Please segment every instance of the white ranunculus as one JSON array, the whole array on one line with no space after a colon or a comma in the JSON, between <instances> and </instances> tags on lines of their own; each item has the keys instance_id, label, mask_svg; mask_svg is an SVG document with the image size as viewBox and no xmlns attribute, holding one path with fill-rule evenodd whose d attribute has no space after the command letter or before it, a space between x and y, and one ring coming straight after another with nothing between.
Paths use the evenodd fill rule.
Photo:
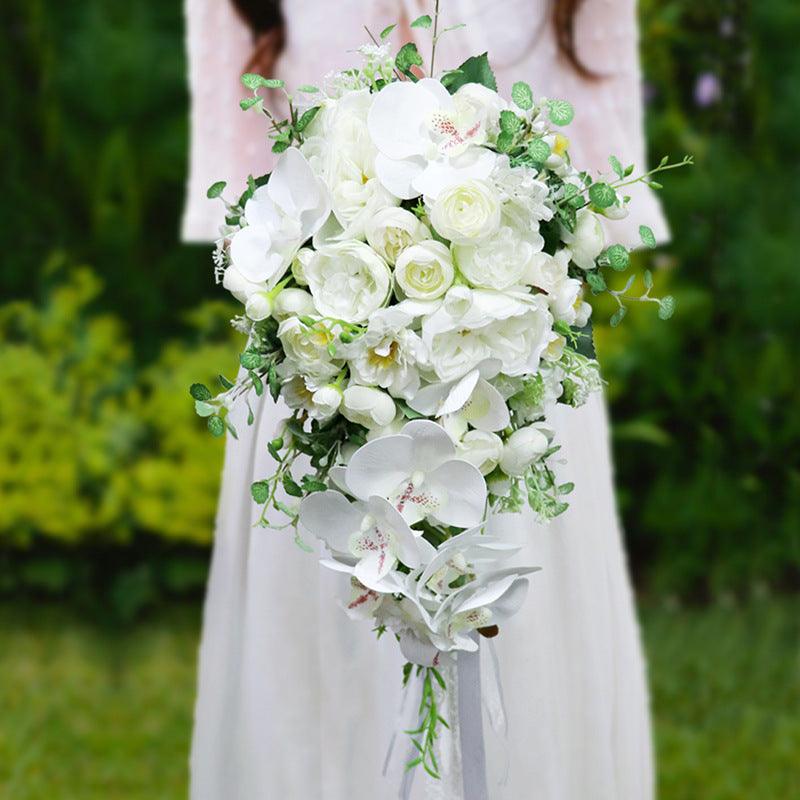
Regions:
<instances>
[{"instance_id":1,"label":"white ranunculus","mask_svg":"<svg viewBox=\"0 0 800 800\"><path fill-rule=\"evenodd\" d=\"M307 286L308 282L305 276L305 267L314 255L314 250L308 247L304 247L299 250L292 261L291 266L291 272L296 282L301 286Z\"/></svg>"},{"instance_id":2,"label":"white ranunculus","mask_svg":"<svg viewBox=\"0 0 800 800\"><path fill-rule=\"evenodd\" d=\"M239 275L232 274L228 279L229 285L241 283L240 278L252 283L262 283L269 288L273 287L282 277L301 245L321 227L330 212L330 200L325 183L315 175L305 158L296 148L291 148L281 155L268 183L258 188L245 205L243 217L246 224L231 237L230 250L231 264L226 271L235 270Z\"/></svg>"},{"instance_id":3,"label":"white ranunculus","mask_svg":"<svg viewBox=\"0 0 800 800\"><path fill-rule=\"evenodd\" d=\"M476 245L454 245L453 252L458 268L466 279L475 287L503 290L522 283L530 269L533 257L545 244L539 233L522 236L518 230L511 226L504 224L494 236Z\"/></svg>"},{"instance_id":4,"label":"white ranunculus","mask_svg":"<svg viewBox=\"0 0 800 800\"><path fill-rule=\"evenodd\" d=\"M312 296L305 290L294 288L286 288L279 292L272 302L272 314L276 320L280 321L288 317L310 316L315 314L316 310Z\"/></svg>"},{"instance_id":5,"label":"white ranunculus","mask_svg":"<svg viewBox=\"0 0 800 800\"><path fill-rule=\"evenodd\" d=\"M323 178L330 189L332 211L342 230L336 235L339 241L364 238L366 224L375 213L384 208L398 205L398 200L377 179L375 171L376 149L367 130L367 117L373 97L367 88L346 94L337 101L327 103L319 115L318 136L311 136L302 147L309 154L312 165Z\"/></svg>"},{"instance_id":6,"label":"white ranunculus","mask_svg":"<svg viewBox=\"0 0 800 800\"><path fill-rule=\"evenodd\" d=\"M395 264L403 251L410 246L431 238L430 229L418 219L416 215L402 208L392 207L382 209L365 222L365 231L367 240L371 247L391 265Z\"/></svg>"},{"instance_id":7,"label":"white ranunculus","mask_svg":"<svg viewBox=\"0 0 800 800\"><path fill-rule=\"evenodd\" d=\"M469 180L452 186L441 191L433 204L430 213L431 223L439 235L455 244L475 244L493 236L500 227L501 217L501 206L497 193L486 181Z\"/></svg>"},{"instance_id":8,"label":"white ranunculus","mask_svg":"<svg viewBox=\"0 0 800 800\"><path fill-rule=\"evenodd\" d=\"M512 376L536 372L542 351L548 344L553 321L544 296L519 293L503 293L486 290L469 290L464 287L455 287L449 291L439 309L423 320L422 337L429 351L432 366L441 381L451 381L464 375L487 359L498 359L504 374Z\"/></svg>"},{"instance_id":9,"label":"white ranunculus","mask_svg":"<svg viewBox=\"0 0 800 800\"><path fill-rule=\"evenodd\" d=\"M547 450L549 446L548 438L541 430L534 426L527 426L514 431L504 444L502 454L499 461L500 468L509 476L522 476L531 464L540 458Z\"/></svg>"},{"instance_id":10,"label":"white ranunculus","mask_svg":"<svg viewBox=\"0 0 800 800\"><path fill-rule=\"evenodd\" d=\"M375 311L370 318L367 331L349 344L340 347L339 352L348 360L353 378L359 384L381 387L388 390L392 396L408 399L416 394L420 385L419 368L427 365L426 348L418 335L410 330L411 317L395 306Z\"/></svg>"},{"instance_id":11,"label":"white ranunculus","mask_svg":"<svg viewBox=\"0 0 800 800\"><path fill-rule=\"evenodd\" d=\"M587 208L578 212L577 217L576 228L574 232L570 232L566 228L562 228L562 239L569 247L572 253L572 261L580 268L584 270L590 270L595 268L595 262L605 246L605 238L602 226L597 215Z\"/></svg>"},{"instance_id":12,"label":"white ranunculus","mask_svg":"<svg viewBox=\"0 0 800 800\"><path fill-rule=\"evenodd\" d=\"M457 101L438 80L425 78L417 82L391 82L375 95L368 117L369 133L379 152L375 164L378 177L386 188L395 196L402 199L410 199L424 194L427 199L433 200L441 190L452 184L473 178L482 179L490 176L496 157L494 152L481 146L487 140L485 103L476 103L474 98L465 95Z\"/></svg>"},{"instance_id":13,"label":"white ranunculus","mask_svg":"<svg viewBox=\"0 0 800 800\"><path fill-rule=\"evenodd\" d=\"M341 407L341 413L350 421L368 428L383 427L387 426L395 419L396 411L395 403L389 395L380 389L351 384L343 393L343 401Z\"/></svg>"},{"instance_id":14,"label":"white ranunculus","mask_svg":"<svg viewBox=\"0 0 800 800\"><path fill-rule=\"evenodd\" d=\"M405 249L397 262L395 269L395 281L406 296L418 300L433 300L443 295L452 284L455 274L450 251L445 245L434 240L428 240Z\"/></svg>"},{"instance_id":15,"label":"white ranunculus","mask_svg":"<svg viewBox=\"0 0 800 800\"><path fill-rule=\"evenodd\" d=\"M327 246L319 250L306 266L306 275L316 307L321 315L353 323L362 323L387 301L391 287L391 273L385 261L367 244L354 241L348 241Z\"/></svg>"},{"instance_id":16,"label":"white ranunculus","mask_svg":"<svg viewBox=\"0 0 800 800\"><path fill-rule=\"evenodd\" d=\"M484 476L489 474L499 463L504 447L503 442L497 434L491 432L476 430L471 430L464 435L457 447L460 456L477 467Z\"/></svg>"},{"instance_id":17,"label":"white ranunculus","mask_svg":"<svg viewBox=\"0 0 800 800\"><path fill-rule=\"evenodd\" d=\"M529 264L523 279L525 283L548 293L553 292L568 276L568 270L571 254L569 250L563 249L552 255L542 252L535 254Z\"/></svg>"},{"instance_id":18,"label":"white ranunculus","mask_svg":"<svg viewBox=\"0 0 800 800\"><path fill-rule=\"evenodd\" d=\"M296 317L289 317L280 323L277 334L282 344L288 361L297 367L299 371L306 375L319 379L330 378L340 370L339 364L333 362L327 348L333 340L333 334L321 323L313 327L308 327Z\"/></svg>"},{"instance_id":19,"label":"white ranunculus","mask_svg":"<svg viewBox=\"0 0 800 800\"><path fill-rule=\"evenodd\" d=\"M337 412L342 400L342 391L336 386L329 384L317 387L313 382L301 375L295 375L282 385L281 394L287 405L292 409L305 410L311 418L323 421L329 419Z\"/></svg>"}]
</instances>

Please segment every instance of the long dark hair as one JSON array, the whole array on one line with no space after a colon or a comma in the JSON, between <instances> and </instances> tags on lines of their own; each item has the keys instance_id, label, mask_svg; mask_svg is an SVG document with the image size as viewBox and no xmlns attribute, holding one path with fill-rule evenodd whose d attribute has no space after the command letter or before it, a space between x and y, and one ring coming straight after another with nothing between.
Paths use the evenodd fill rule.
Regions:
<instances>
[{"instance_id":1,"label":"long dark hair","mask_svg":"<svg viewBox=\"0 0 800 800\"><path fill-rule=\"evenodd\" d=\"M284 20L280 0L231 0L239 14L253 31L255 47L246 69L256 71L269 76L284 45ZM598 76L584 65L577 54L575 38L575 20L583 0L552 0L552 18L557 46L560 53L577 72L589 80Z\"/></svg>"}]
</instances>

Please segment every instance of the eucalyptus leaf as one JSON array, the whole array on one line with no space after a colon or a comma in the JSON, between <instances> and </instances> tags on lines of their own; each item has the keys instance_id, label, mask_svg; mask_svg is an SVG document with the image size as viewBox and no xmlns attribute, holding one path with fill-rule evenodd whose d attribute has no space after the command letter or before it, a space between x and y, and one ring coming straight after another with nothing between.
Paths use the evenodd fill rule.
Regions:
<instances>
[{"instance_id":1,"label":"eucalyptus leaf","mask_svg":"<svg viewBox=\"0 0 800 800\"><path fill-rule=\"evenodd\" d=\"M640 225L639 230L641 240L644 245L651 249L657 246L655 235L650 227L645 225Z\"/></svg>"},{"instance_id":2,"label":"eucalyptus leaf","mask_svg":"<svg viewBox=\"0 0 800 800\"><path fill-rule=\"evenodd\" d=\"M616 156L612 155L609 158L609 162L612 168L615 173L620 179L624 178L624 170L619 160Z\"/></svg>"},{"instance_id":3,"label":"eucalyptus leaf","mask_svg":"<svg viewBox=\"0 0 800 800\"><path fill-rule=\"evenodd\" d=\"M320 89L316 86L308 84L298 87L297 91L306 94L312 94L319 93Z\"/></svg>"},{"instance_id":4,"label":"eucalyptus leaf","mask_svg":"<svg viewBox=\"0 0 800 800\"><path fill-rule=\"evenodd\" d=\"M295 130L299 132L303 132L311 122L315 118L321 107L317 105L306 110L300 117L295 126Z\"/></svg>"},{"instance_id":5,"label":"eucalyptus leaf","mask_svg":"<svg viewBox=\"0 0 800 800\"><path fill-rule=\"evenodd\" d=\"M608 184L604 182L596 182L591 185L589 189L589 198L594 205L602 209L612 206L617 200L617 195L613 188Z\"/></svg>"},{"instance_id":6,"label":"eucalyptus leaf","mask_svg":"<svg viewBox=\"0 0 800 800\"><path fill-rule=\"evenodd\" d=\"M676 301L674 297L670 295L668 295L660 299L658 314L659 318L663 320L667 320L671 318L674 313L676 306Z\"/></svg>"},{"instance_id":7,"label":"eucalyptus leaf","mask_svg":"<svg viewBox=\"0 0 800 800\"><path fill-rule=\"evenodd\" d=\"M251 108L260 102L261 102L261 98L254 96L249 96L251 97L246 97L239 101L239 105L242 110L247 110Z\"/></svg>"},{"instance_id":8,"label":"eucalyptus leaf","mask_svg":"<svg viewBox=\"0 0 800 800\"><path fill-rule=\"evenodd\" d=\"M560 99L552 99L548 101L549 118L552 123L558 126L564 126L569 124L574 119L574 108L568 101Z\"/></svg>"},{"instance_id":9,"label":"eucalyptus leaf","mask_svg":"<svg viewBox=\"0 0 800 800\"><path fill-rule=\"evenodd\" d=\"M649 270L645 270L643 278L645 287L648 290L652 289L654 284L652 272Z\"/></svg>"},{"instance_id":10,"label":"eucalyptus leaf","mask_svg":"<svg viewBox=\"0 0 800 800\"><path fill-rule=\"evenodd\" d=\"M432 19L430 15L422 15L409 24L411 28L422 28L426 29L431 27L432 23Z\"/></svg>"},{"instance_id":11,"label":"eucalyptus leaf","mask_svg":"<svg viewBox=\"0 0 800 800\"><path fill-rule=\"evenodd\" d=\"M627 312L627 308L624 306L620 306L617 310L612 316L610 320L610 327L617 327L621 323L625 316Z\"/></svg>"},{"instance_id":12,"label":"eucalyptus leaf","mask_svg":"<svg viewBox=\"0 0 800 800\"><path fill-rule=\"evenodd\" d=\"M258 504L262 505L267 502L270 494L270 486L268 481L258 481L251 484L250 490L253 500Z\"/></svg>"},{"instance_id":13,"label":"eucalyptus leaf","mask_svg":"<svg viewBox=\"0 0 800 800\"><path fill-rule=\"evenodd\" d=\"M629 252L622 244L616 244L609 247L606 252L606 258L610 267L616 271L622 271L626 269L630 262Z\"/></svg>"},{"instance_id":14,"label":"eucalyptus leaf","mask_svg":"<svg viewBox=\"0 0 800 800\"><path fill-rule=\"evenodd\" d=\"M208 418L208 429L214 437L219 437L223 435L225 431L225 425L222 419L218 416L215 415Z\"/></svg>"},{"instance_id":15,"label":"eucalyptus leaf","mask_svg":"<svg viewBox=\"0 0 800 800\"><path fill-rule=\"evenodd\" d=\"M207 193L207 198L214 199L220 196L227 185L225 181L219 181L214 183L208 188Z\"/></svg>"},{"instance_id":16,"label":"eucalyptus leaf","mask_svg":"<svg viewBox=\"0 0 800 800\"><path fill-rule=\"evenodd\" d=\"M504 110L500 112L500 128L502 132L506 132L514 134L519 130L522 124L522 120L513 112L509 110Z\"/></svg>"},{"instance_id":17,"label":"eucalyptus leaf","mask_svg":"<svg viewBox=\"0 0 800 800\"><path fill-rule=\"evenodd\" d=\"M520 109L527 110L531 109L533 105L533 95L530 85L521 81L517 81L512 87L511 96L513 101Z\"/></svg>"},{"instance_id":18,"label":"eucalyptus leaf","mask_svg":"<svg viewBox=\"0 0 800 800\"><path fill-rule=\"evenodd\" d=\"M397 26L397 23L389 25L380 32L379 37L382 40L384 40L390 36L392 32Z\"/></svg>"},{"instance_id":19,"label":"eucalyptus leaf","mask_svg":"<svg viewBox=\"0 0 800 800\"><path fill-rule=\"evenodd\" d=\"M551 154L551 149L547 142L542 139L533 139L528 146L528 154L531 159L538 163L544 163ZM573 194L577 191L573 185ZM572 186L571 184L565 184L565 188L568 186Z\"/></svg>"},{"instance_id":20,"label":"eucalyptus leaf","mask_svg":"<svg viewBox=\"0 0 800 800\"><path fill-rule=\"evenodd\" d=\"M198 401L205 401L211 399L212 394L208 387L201 383L193 383L190 387L189 391L191 396Z\"/></svg>"}]
</instances>

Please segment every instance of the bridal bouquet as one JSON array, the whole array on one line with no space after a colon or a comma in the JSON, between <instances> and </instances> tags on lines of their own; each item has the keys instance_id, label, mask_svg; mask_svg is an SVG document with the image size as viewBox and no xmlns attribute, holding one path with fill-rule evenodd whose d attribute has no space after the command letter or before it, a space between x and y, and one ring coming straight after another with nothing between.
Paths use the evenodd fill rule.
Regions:
<instances>
[{"instance_id":1,"label":"bridal bouquet","mask_svg":"<svg viewBox=\"0 0 800 800\"><path fill-rule=\"evenodd\" d=\"M436 33L428 73L414 43L391 55L388 29L361 50L362 66L328 76L322 89L304 85L290 95L281 81L246 73L241 81L253 93L240 104L266 115L278 160L272 174L250 180L243 195L230 203L215 255L218 279L245 307L233 325L247 335L239 377L216 395L199 383L190 390L213 435L237 434L227 417L234 403L268 392L292 410L267 446L276 468L250 487L264 526L275 527L275 512L285 515L285 524L325 543L324 566L348 576L351 593L345 612L395 636L409 667L423 677L423 700L415 761L436 774L432 745L440 719L434 683L444 684L438 668L479 647L476 633L492 637L522 605L532 567L504 566L518 548L486 528L490 513L520 511L526 503L545 521L563 512L572 483L558 483L551 465L558 434L546 420L553 403L579 406L602 384L592 350L587 295L608 291L618 304L611 325L621 321L632 280L621 290L610 291L602 273L628 268L628 249L605 241L601 219L626 215L625 187L675 165L665 162L639 178L612 156L610 176L594 178L572 165L562 128L572 120L573 108L565 101L535 96L528 83L514 83L509 100L499 95L486 53L434 77ZM278 120L267 107L261 89L284 91L289 117ZM643 294L630 299L656 303L662 318L670 317L675 301L651 297L652 279L646 274ZM655 246L651 230L641 227L643 244ZM210 188L209 197L223 197L224 182ZM428 16L415 20L413 27L431 27Z\"/></svg>"}]
</instances>

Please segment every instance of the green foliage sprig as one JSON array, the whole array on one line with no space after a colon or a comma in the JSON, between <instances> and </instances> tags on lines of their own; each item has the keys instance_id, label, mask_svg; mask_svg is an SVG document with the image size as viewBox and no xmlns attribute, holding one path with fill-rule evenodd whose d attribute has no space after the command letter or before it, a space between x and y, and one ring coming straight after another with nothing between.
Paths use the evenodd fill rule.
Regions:
<instances>
[{"instance_id":1,"label":"green foliage sprig","mask_svg":"<svg viewBox=\"0 0 800 800\"><path fill-rule=\"evenodd\" d=\"M436 742L440 734L440 725L449 729L449 724L441 715L437 698L436 684L443 693L447 690L446 684L440 672L436 668L417 666L407 662L403 669L403 686L407 684L413 672L417 678L422 677L422 694L418 711L419 723L417 728L405 731L410 737L411 742L418 752L417 756L406 764L406 769L412 769L419 765L434 779L440 779L439 767L435 754Z\"/></svg>"}]
</instances>

